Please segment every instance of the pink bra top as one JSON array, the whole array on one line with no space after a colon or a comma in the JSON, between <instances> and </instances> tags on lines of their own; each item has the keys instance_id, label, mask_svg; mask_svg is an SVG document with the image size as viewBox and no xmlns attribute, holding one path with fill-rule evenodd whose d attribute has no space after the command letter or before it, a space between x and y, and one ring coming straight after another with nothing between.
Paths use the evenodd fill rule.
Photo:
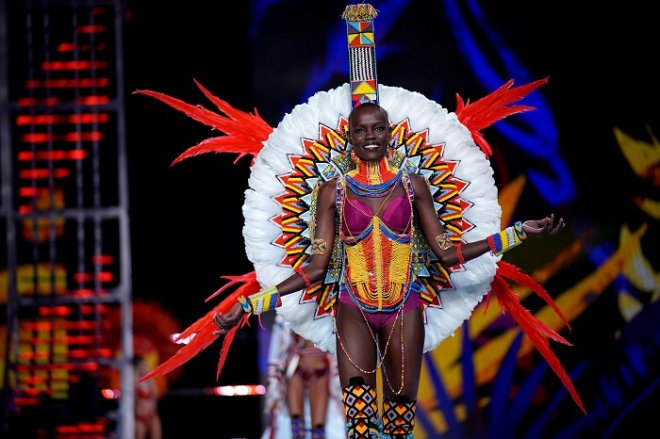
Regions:
<instances>
[{"instance_id":1,"label":"pink bra top","mask_svg":"<svg viewBox=\"0 0 660 439\"><path fill-rule=\"evenodd\" d=\"M373 216L373 211L367 203L358 199L351 199L349 202L346 198L343 208L344 221L342 227L344 234L355 236L360 234L369 224ZM411 209L407 194L404 193L390 200L383 210L380 216L381 221L390 229L397 233L405 233L408 229L411 216Z\"/></svg>"}]
</instances>

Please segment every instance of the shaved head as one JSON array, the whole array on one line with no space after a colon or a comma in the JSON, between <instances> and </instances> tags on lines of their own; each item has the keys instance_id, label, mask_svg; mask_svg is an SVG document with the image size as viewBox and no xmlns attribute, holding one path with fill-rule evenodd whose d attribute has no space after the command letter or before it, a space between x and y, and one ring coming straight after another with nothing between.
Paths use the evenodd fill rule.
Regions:
<instances>
[{"instance_id":1,"label":"shaved head","mask_svg":"<svg viewBox=\"0 0 660 439\"><path fill-rule=\"evenodd\" d=\"M389 121L389 117L387 112L384 108L379 105L372 102L368 102L360 105L354 108L351 112L348 118L349 126L353 125L353 122L356 116L365 112L378 110L382 113L386 121Z\"/></svg>"}]
</instances>

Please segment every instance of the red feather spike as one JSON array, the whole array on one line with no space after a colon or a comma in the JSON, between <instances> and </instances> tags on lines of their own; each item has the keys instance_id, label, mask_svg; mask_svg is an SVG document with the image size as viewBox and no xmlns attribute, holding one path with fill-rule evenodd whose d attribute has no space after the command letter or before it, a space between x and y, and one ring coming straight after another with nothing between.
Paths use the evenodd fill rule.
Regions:
<instances>
[{"instance_id":1,"label":"red feather spike","mask_svg":"<svg viewBox=\"0 0 660 439\"><path fill-rule=\"evenodd\" d=\"M197 355L205 349L219 337L213 333L219 330L213 319L213 314L225 312L235 304L240 294L232 294L217 306L181 333L174 341L177 341L192 337L188 344L183 345L175 354L140 379L142 381L152 377L164 375L179 367Z\"/></svg>"},{"instance_id":2,"label":"red feather spike","mask_svg":"<svg viewBox=\"0 0 660 439\"><path fill-rule=\"evenodd\" d=\"M221 293L231 286L240 283L244 284L235 291L238 292L242 292L245 297L258 292L260 287L256 279L256 270L243 275L235 276L228 275L226 276L221 276L222 279L226 279L230 281L207 298L204 302L207 302Z\"/></svg>"},{"instance_id":3,"label":"red feather spike","mask_svg":"<svg viewBox=\"0 0 660 439\"><path fill-rule=\"evenodd\" d=\"M518 284L530 289L545 301L555 312L562 320L568 329L572 330L570 324L563 314L561 310L554 301L547 291L535 280L530 276L522 271L519 267L502 260L498 262L498 269L497 273L506 278Z\"/></svg>"},{"instance_id":4,"label":"red feather spike","mask_svg":"<svg viewBox=\"0 0 660 439\"><path fill-rule=\"evenodd\" d=\"M225 101L220 99L212 94L196 80L194 80L195 83L205 96L222 112L227 115L229 119L236 121L241 132L244 131L243 135L248 136L259 143L265 141L274 129L260 117L256 108L254 108L254 114L252 114L238 110Z\"/></svg>"},{"instance_id":5,"label":"red feather spike","mask_svg":"<svg viewBox=\"0 0 660 439\"><path fill-rule=\"evenodd\" d=\"M132 94L140 94L152 97L183 113L189 117L212 128L217 128L218 125L222 125L222 120L223 116L217 114L199 105L192 105L163 93L150 90L135 90Z\"/></svg>"},{"instance_id":6,"label":"red feather spike","mask_svg":"<svg viewBox=\"0 0 660 439\"><path fill-rule=\"evenodd\" d=\"M228 312L237 302L238 297L259 290L255 272L251 272L241 276L229 276L223 277L233 280L211 296L213 297L236 283L243 282L243 285L224 299L213 309L186 329L176 337L175 342L191 338L191 340L168 359L139 380L143 381L152 377L164 375L179 367L204 350L220 336L215 334L219 329L213 319L214 313L222 314ZM250 314L244 314L238 324L226 333L223 340L217 372L218 376L226 358L230 346L237 331L245 326L248 322Z\"/></svg>"},{"instance_id":7,"label":"red feather spike","mask_svg":"<svg viewBox=\"0 0 660 439\"><path fill-rule=\"evenodd\" d=\"M188 149L177 157L172 163L173 165L187 158L206 153L236 153L240 155L235 161L248 154L253 156L253 160L263 147L263 143L267 140L273 130L259 115L255 110L254 114L238 110L222 100L214 96L195 80L196 84L208 99L213 103L226 115L218 114L199 105L192 105L160 92L148 90L135 90L133 94L141 94L152 97L164 103L185 114L191 118L212 128L223 132L226 136L208 139Z\"/></svg>"},{"instance_id":8,"label":"red feather spike","mask_svg":"<svg viewBox=\"0 0 660 439\"><path fill-rule=\"evenodd\" d=\"M251 315L246 313L241 317L238 323L225 334L222 344L218 363L217 368L216 376L216 380L218 380L222 369L225 363L229 350L230 345L231 345L238 330L242 328L247 324L249 319Z\"/></svg>"},{"instance_id":9,"label":"red feather spike","mask_svg":"<svg viewBox=\"0 0 660 439\"><path fill-rule=\"evenodd\" d=\"M487 294L485 297L485 299L482 306L484 309L484 315L486 315L492 301L492 296L491 294Z\"/></svg>"},{"instance_id":10,"label":"red feather spike","mask_svg":"<svg viewBox=\"0 0 660 439\"><path fill-rule=\"evenodd\" d=\"M249 154L249 155L256 156L259 151L250 149L251 150L246 150L243 140L227 136L220 136L206 139L194 146L187 149L172 161L172 166L188 158L207 153L237 153L239 154L237 158L234 162L235 163L243 157Z\"/></svg>"},{"instance_id":11,"label":"red feather spike","mask_svg":"<svg viewBox=\"0 0 660 439\"><path fill-rule=\"evenodd\" d=\"M571 380L558 358L552 350L547 337L571 346L571 344L553 330L547 326L521 305L517 297L514 293L505 279L497 273L491 285L491 291L495 294L499 304L502 309L508 312L525 333L558 377L568 391L574 401L583 413L587 413L582 402L580 397Z\"/></svg>"},{"instance_id":12,"label":"red feather spike","mask_svg":"<svg viewBox=\"0 0 660 439\"><path fill-rule=\"evenodd\" d=\"M480 131L490 126L496 122L511 115L535 109L535 107L524 105L512 105L513 103L522 99L534 90L547 82L549 78L544 78L524 85L512 88L514 81L510 80L493 92L473 103L468 100L464 102L460 95L456 93L457 105L456 114L459 121L469 129L474 140L488 158L492 155L492 149Z\"/></svg>"}]
</instances>

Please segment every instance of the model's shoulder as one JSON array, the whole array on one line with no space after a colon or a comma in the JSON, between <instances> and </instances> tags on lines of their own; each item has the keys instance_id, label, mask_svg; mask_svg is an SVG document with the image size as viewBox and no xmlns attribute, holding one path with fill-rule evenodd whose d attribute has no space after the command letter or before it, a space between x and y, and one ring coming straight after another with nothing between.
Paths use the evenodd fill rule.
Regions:
<instances>
[{"instance_id":1,"label":"model's shoulder","mask_svg":"<svg viewBox=\"0 0 660 439\"><path fill-rule=\"evenodd\" d=\"M413 185L413 186L417 187L419 185L426 185L428 184L428 180L426 178L419 174L411 172L407 172L406 174Z\"/></svg>"},{"instance_id":2,"label":"model's shoulder","mask_svg":"<svg viewBox=\"0 0 660 439\"><path fill-rule=\"evenodd\" d=\"M336 188L338 183L339 177L334 177L326 181L320 183L320 187L321 189L326 188Z\"/></svg>"},{"instance_id":3,"label":"model's shoulder","mask_svg":"<svg viewBox=\"0 0 660 439\"><path fill-rule=\"evenodd\" d=\"M428 193L430 184L427 178L417 173L409 172L407 174L412 190L416 197Z\"/></svg>"},{"instance_id":4,"label":"model's shoulder","mask_svg":"<svg viewBox=\"0 0 660 439\"><path fill-rule=\"evenodd\" d=\"M319 195L322 195L330 192L334 194L336 190L338 182L338 178L336 177L321 183L320 182L319 191Z\"/></svg>"}]
</instances>

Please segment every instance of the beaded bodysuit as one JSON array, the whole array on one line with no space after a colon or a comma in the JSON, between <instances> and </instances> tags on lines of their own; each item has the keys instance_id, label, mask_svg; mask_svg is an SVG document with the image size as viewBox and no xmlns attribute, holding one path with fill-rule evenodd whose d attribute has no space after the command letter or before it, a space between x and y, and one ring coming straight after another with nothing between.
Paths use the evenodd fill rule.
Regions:
<instances>
[{"instance_id":1,"label":"beaded bodysuit","mask_svg":"<svg viewBox=\"0 0 660 439\"><path fill-rule=\"evenodd\" d=\"M412 200L413 196L408 177L400 172L391 194L403 183L406 192L392 198L388 195L382 202L378 212L374 212L368 204L360 199L352 198L346 193L344 180L340 180L338 186L344 186L338 191L337 203L341 221L340 234L345 245L346 259L344 278L344 288L359 307L366 312L381 312L390 313L398 310L409 293L412 275L411 268Z\"/></svg>"}]
</instances>

